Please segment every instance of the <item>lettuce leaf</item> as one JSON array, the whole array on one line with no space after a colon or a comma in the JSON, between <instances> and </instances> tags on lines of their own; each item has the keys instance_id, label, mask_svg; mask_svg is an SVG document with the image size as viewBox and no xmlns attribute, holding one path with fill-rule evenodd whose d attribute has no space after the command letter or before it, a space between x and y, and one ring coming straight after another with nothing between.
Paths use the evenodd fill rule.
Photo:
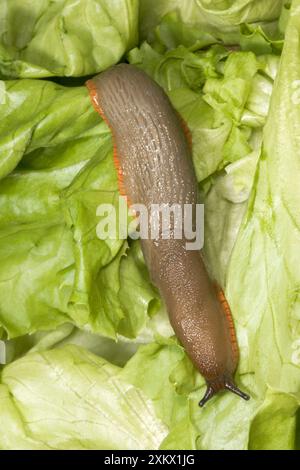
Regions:
<instances>
[{"instance_id":1,"label":"lettuce leaf","mask_svg":"<svg viewBox=\"0 0 300 470\"><path fill-rule=\"evenodd\" d=\"M6 367L3 372L0 388L1 422L5 424L6 431L0 434L0 449L156 449L167 434L167 428L155 413L153 403L137 388L118 378L119 368L110 364L84 349L74 346L66 346L61 349L57 349L41 353L32 353Z\"/></svg>"},{"instance_id":2,"label":"lettuce leaf","mask_svg":"<svg viewBox=\"0 0 300 470\"><path fill-rule=\"evenodd\" d=\"M229 261L225 276L226 294L232 309L236 324L241 353L239 372L252 394L251 402L246 408L237 402L233 408L225 396L219 408L217 401L215 410L204 410L210 420L199 419L199 429L203 434L200 444L212 448L291 449L295 448L299 426L299 391L300 387L299 362L299 308L298 301L299 265L295 256L300 242L298 212L299 191L297 182L299 178L299 144L297 137L300 118L298 103L298 88L300 69L299 55L300 1L296 0L293 4L280 65L272 96L271 106L263 132L263 142L249 203ZM230 416L228 428L224 416ZM213 236L212 230L206 236Z\"/></svg>"},{"instance_id":3,"label":"lettuce leaf","mask_svg":"<svg viewBox=\"0 0 300 470\"><path fill-rule=\"evenodd\" d=\"M155 37L155 30L158 25L158 33L159 37L176 38L176 44L179 39L181 44L192 45L197 41L208 41L213 36L216 40L221 40L228 44L239 44L240 36L240 25L246 24L260 25L267 28L267 31L273 31L277 29L277 21L280 15L281 10L285 3L284 0L267 0L263 2L259 0L232 0L217 2L213 0L161 0L158 2L151 0L141 0L140 15L140 35L142 39L146 39L152 41ZM174 14L178 15L180 21L176 20L177 27L171 24L175 18ZM182 42L188 39L188 43Z\"/></svg>"},{"instance_id":4,"label":"lettuce leaf","mask_svg":"<svg viewBox=\"0 0 300 470\"><path fill-rule=\"evenodd\" d=\"M205 254L209 270L225 289L233 312L241 354L237 382L252 395L248 404L229 394L219 394L203 411L198 408L199 397L203 395L205 384L172 334L157 292L150 284L139 244L110 240L98 240L96 236L96 207L101 202L111 202L117 206L117 184L112 161L111 139L107 128L90 107L86 91L81 87L69 89L43 81L5 82L0 89L5 100L0 100L6 122L1 132L0 149L4 151L0 188L0 314L1 326L10 337L26 335L6 342L2 332L0 346L11 362L3 368L0 387L1 415L6 431L0 438L0 448L109 449L294 449L299 447L300 364L299 359L299 264L296 256L299 246L298 182L299 176L298 154L300 61L299 56L300 0L294 0L291 11L285 8L280 23L286 34L281 61L278 57L282 41L275 35L282 2L260 2L241 0L237 2L190 2L180 32L178 14L162 18L177 2L157 2L147 15L150 2L142 2L142 27L150 40L157 22L156 42L146 42L129 53L129 60L143 69L162 85L191 130L193 138L193 157L202 198L206 205L206 231ZM215 44L215 34L220 29L227 39L244 40L241 52ZM195 32L202 19L214 29L198 36L187 25L193 23ZM14 138L21 146L8 146Z\"/></svg>"},{"instance_id":5,"label":"lettuce leaf","mask_svg":"<svg viewBox=\"0 0 300 470\"><path fill-rule=\"evenodd\" d=\"M257 149L258 143L257 133L262 130L266 120L274 81L280 58L274 55L262 55L257 57L251 52L231 52L221 46L213 46L207 50L200 49L193 52L182 46L165 53L158 52L146 42L138 49L133 49L129 55L129 62L141 68L154 78L167 92L174 106L180 113L186 122L192 134L194 164L198 180L202 181L213 175L217 171L222 170L229 164L246 157Z\"/></svg>"},{"instance_id":6,"label":"lettuce leaf","mask_svg":"<svg viewBox=\"0 0 300 470\"><path fill-rule=\"evenodd\" d=\"M234 248L227 275L227 294L244 336L242 343L248 351L248 368L255 371L255 386L258 393L262 393L267 383L273 388L283 391L298 392L300 385L300 364L297 359L297 343L299 336L299 265L295 256L300 242L298 203L300 195L298 185L299 172L298 157L300 149L297 137L300 124L299 102L300 62L298 53L300 25L299 9L300 1L296 0L293 4L290 21L286 33L285 43L267 122L264 130L262 151L255 177L255 184L243 223Z\"/></svg>"},{"instance_id":7,"label":"lettuce leaf","mask_svg":"<svg viewBox=\"0 0 300 470\"><path fill-rule=\"evenodd\" d=\"M134 338L146 325L151 314L159 308L158 294L149 283L139 245L134 243L130 248L123 240L101 240L97 238L96 227L99 221L96 211L99 204L111 202L118 207L117 177L113 163L111 136L107 126L93 109L85 87L64 87L51 82L29 80L3 81L5 93L2 105L2 118L0 128L0 174L2 178L0 185L0 322L10 338L34 332L40 329L48 330L69 321L110 337L115 337L117 333Z\"/></svg>"},{"instance_id":8,"label":"lettuce leaf","mask_svg":"<svg viewBox=\"0 0 300 470\"><path fill-rule=\"evenodd\" d=\"M77 77L97 73L118 62L126 51L136 45L138 38L138 0L81 0L77 1L71 0L16 0L12 2L8 0L0 0L0 77L4 78L39 78L53 76L72 76Z\"/></svg>"},{"instance_id":9,"label":"lettuce leaf","mask_svg":"<svg viewBox=\"0 0 300 470\"><path fill-rule=\"evenodd\" d=\"M296 433L299 425L299 405L300 397L295 394L268 389L260 401L253 400L247 405L229 394L216 398L214 406L200 411L198 406L199 394L203 393L205 384L175 340L166 340L140 347L122 369L73 344L74 337L67 346L63 342L50 351L40 347L4 368L0 388L0 394L3 411L1 415L7 431L0 437L0 449L112 449L203 449L294 449L298 442ZM104 350L100 340L85 339L84 347L91 347L91 341L102 355ZM270 432L270 426L278 431ZM124 351L124 344L119 351Z\"/></svg>"}]
</instances>

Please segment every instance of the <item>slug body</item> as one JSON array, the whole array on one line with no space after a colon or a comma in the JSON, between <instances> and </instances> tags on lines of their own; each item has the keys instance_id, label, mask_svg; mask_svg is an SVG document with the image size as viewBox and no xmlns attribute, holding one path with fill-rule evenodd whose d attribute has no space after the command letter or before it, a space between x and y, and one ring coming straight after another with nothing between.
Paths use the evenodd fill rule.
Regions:
<instances>
[{"instance_id":1,"label":"slug body","mask_svg":"<svg viewBox=\"0 0 300 470\"><path fill-rule=\"evenodd\" d=\"M197 183L193 166L190 146L179 116L174 109L162 88L143 72L135 67L127 64L121 64L111 68L92 79L87 84L94 107L105 120L112 131L115 151L115 160L119 178L120 192L128 197L130 203L145 205L149 210L152 204L184 205L191 204L195 207L197 203ZM200 403L200 407L217 392L223 389L229 389L245 399L250 398L238 389L232 380L238 361L238 351L234 329L229 308L222 291L215 286L209 277L200 251L187 251L185 238L180 239L165 239L161 236L155 239L141 240L143 253L153 282L159 290L165 302L172 327L191 360L207 381L207 391Z\"/></svg>"}]
</instances>

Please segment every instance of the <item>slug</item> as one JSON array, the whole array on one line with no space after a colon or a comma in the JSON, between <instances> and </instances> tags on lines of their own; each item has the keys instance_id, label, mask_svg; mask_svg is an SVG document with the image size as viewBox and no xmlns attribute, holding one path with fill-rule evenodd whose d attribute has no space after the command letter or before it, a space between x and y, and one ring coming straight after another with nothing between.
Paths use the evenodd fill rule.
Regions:
<instances>
[{"instance_id":1,"label":"slug","mask_svg":"<svg viewBox=\"0 0 300 470\"><path fill-rule=\"evenodd\" d=\"M144 204L148 209L153 204L183 205L192 204L194 208L197 203L197 183L192 161L191 149L187 133L178 114L174 109L162 88L145 73L134 66L126 64L119 64L98 75L86 83L95 109L107 123L112 132L114 147L114 158L118 173L119 186L121 194L126 195L131 203ZM205 395L199 404L201 408L215 393L226 388L248 401L249 396L240 390L234 382L234 375L238 362L238 347L230 309L222 291L209 277L200 250L186 250L186 240L173 237L165 239L161 236L154 239L141 240L143 254L153 283L158 289L165 303L171 324L175 333L190 359L206 380L207 387ZM171 225L170 232L174 231Z\"/></svg>"}]
</instances>

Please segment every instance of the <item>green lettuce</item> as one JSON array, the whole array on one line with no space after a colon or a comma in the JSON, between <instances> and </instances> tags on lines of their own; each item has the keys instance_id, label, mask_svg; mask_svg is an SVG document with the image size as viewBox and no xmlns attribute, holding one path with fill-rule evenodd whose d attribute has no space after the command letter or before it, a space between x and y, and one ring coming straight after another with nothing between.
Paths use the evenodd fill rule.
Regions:
<instances>
[{"instance_id":1,"label":"green lettuce","mask_svg":"<svg viewBox=\"0 0 300 470\"><path fill-rule=\"evenodd\" d=\"M138 39L138 11L139 5L137 0L81 0L77 1L71 0L13 0L0 0L0 77L4 78L37 78L53 76L72 76L77 77L97 73L118 62L126 51L135 45Z\"/></svg>"},{"instance_id":2,"label":"green lettuce","mask_svg":"<svg viewBox=\"0 0 300 470\"><path fill-rule=\"evenodd\" d=\"M280 26L284 27L284 19L278 24L278 19L286 3L282 0L267 0L262 2L258 0L231 0L217 2L213 0L162 0L158 1L148 0L140 0L140 38L153 41L157 35L167 46L183 44L192 46L197 41L210 43L222 40L228 44L240 44L243 33L241 29L246 24L253 28L254 37L245 41L255 47L267 47L268 40L264 35L271 38L276 37L276 41L280 32Z\"/></svg>"},{"instance_id":3,"label":"green lettuce","mask_svg":"<svg viewBox=\"0 0 300 470\"><path fill-rule=\"evenodd\" d=\"M118 207L118 194L116 173L113 162L111 137L108 128L93 109L85 87L63 87L51 82L28 80L3 82L2 118L0 128L0 174L2 178L0 182L0 322L10 338L34 332L40 329L48 330L69 321L113 338L117 332L129 337L136 336L159 306L158 294L150 284L139 245L134 243L130 248L123 240L99 240L96 233L96 227L100 219L96 215L98 204L111 203Z\"/></svg>"},{"instance_id":4,"label":"green lettuce","mask_svg":"<svg viewBox=\"0 0 300 470\"><path fill-rule=\"evenodd\" d=\"M205 389L205 383L174 336L157 291L151 284L139 243L119 240L98 240L96 208L102 202L111 202L118 210L118 188L112 156L112 144L109 130L92 108L85 87L63 87L55 83L33 80L5 81L0 87L3 116L0 126L0 341L0 361L8 363L2 369L0 391L0 415L6 431L0 438L0 449L39 449L297 449L300 445L299 423L300 385L299 310L299 264L296 259L300 243L298 137L300 122L300 61L299 56L300 0L294 0L291 9L282 2L263 2L244 0L233 2L188 2L152 2L144 0L141 4L140 19L142 33L149 41L130 51L128 60L148 73L163 87L191 130L193 141L193 158L201 196L206 208L204 253L209 271L225 290L235 321L240 349L237 383L252 395L247 403L228 393L219 394L201 411L197 404ZM277 32L287 30L281 58L282 37ZM239 47L225 47L220 38L228 45L229 38Z\"/></svg>"},{"instance_id":5,"label":"green lettuce","mask_svg":"<svg viewBox=\"0 0 300 470\"><path fill-rule=\"evenodd\" d=\"M300 124L299 101L300 66L299 53L299 1L295 1L285 39L285 44L270 110L264 131L262 151L255 177L255 184L228 268L226 284L228 297L241 328L242 343L248 351L247 367L251 370L255 370L255 386L258 393L262 393L267 384L273 388L285 392L298 392L300 385L300 365L297 354L299 338L299 264L294 254L300 242L298 203L300 195L298 185L299 172L298 157L300 148L297 136Z\"/></svg>"},{"instance_id":6,"label":"green lettuce","mask_svg":"<svg viewBox=\"0 0 300 470\"><path fill-rule=\"evenodd\" d=\"M296 447L299 413L300 370L299 365L299 310L298 299L299 267L295 255L300 239L297 204L299 200L298 180L299 176L298 156L299 152L297 136L300 119L298 103L298 86L300 70L299 56L296 52L299 48L299 13L300 1L294 1L279 70L272 96L271 106L263 132L262 147L249 202L224 276L227 296L235 318L241 353L239 371L252 394L252 404L247 408L236 402L234 409L223 401L219 410L212 416L213 411L206 409L211 419L210 424L213 434L209 444L209 432L199 418L199 430L205 430L205 437L200 441L210 448L229 448L292 449ZM221 408L223 413L242 426L239 433L220 424ZM217 227L212 224L205 237L210 238ZM258 408L251 411L256 401Z\"/></svg>"},{"instance_id":7,"label":"green lettuce","mask_svg":"<svg viewBox=\"0 0 300 470\"><path fill-rule=\"evenodd\" d=\"M207 50L200 49L193 52L182 46L162 54L154 50L146 41L139 49L133 49L129 55L129 62L141 68L154 78L167 92L173 104L185 120L192 134L194 167L199 181L203 181L229 164L248 156L260 146L258 137L266 121L273 85L280 59L274 55L261 55L256 57L253 52L230 52L224 47L217 45Z\"/></svg>"},{"instance_id":8,"label":"green lettuce","mask_svg":"<svg viewBox=\"0 0 300 470\"><path fill-rule=\"evenodd\" d=\"M3 372L0 388L1 422L5 422L5 432L1 433L0 444L1 449L118 449L150 449L157 448L168 432L163 422L156 416L153 403L137 388L119 378L119 368L83 349L73 346L67 346L62 349L57 349L38 354L32 353L6 367Z\"/></svg>"}]
</instances>

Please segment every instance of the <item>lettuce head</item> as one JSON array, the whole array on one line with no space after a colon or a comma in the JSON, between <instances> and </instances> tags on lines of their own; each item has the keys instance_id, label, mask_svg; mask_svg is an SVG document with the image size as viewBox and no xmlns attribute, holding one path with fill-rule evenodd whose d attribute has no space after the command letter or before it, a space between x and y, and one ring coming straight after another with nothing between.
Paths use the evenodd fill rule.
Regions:
<instances>
[{"instance_id":1,"label":"lettuce head","mask_svg":"<svg viewBox=\"0 0 300 470\"><path fill-rule=\"evenodd\" d=\"M150 0L36 1L0 1L0 113L0 365L0 421L5 431L0 436L0 449L82 449L291 450L300 448L300 271L298 257L300 246L299 184L300 126L300 2L244 0L216 2L208 0ZM225 290L234 318L241 355L236 380L252 397L247 404L230 394L219 394L201 411L197 405L206 385L174 335L158 290L151 284L139 241L97 238L97 205L110 202L119 210L119 197L110 130L92 107L83 80L74 78L99 72L120 61L127 61L145 71L163 88L193 134L193 161L205 212L205 258L209 272Z\"/></svg>"}]
</instances>

